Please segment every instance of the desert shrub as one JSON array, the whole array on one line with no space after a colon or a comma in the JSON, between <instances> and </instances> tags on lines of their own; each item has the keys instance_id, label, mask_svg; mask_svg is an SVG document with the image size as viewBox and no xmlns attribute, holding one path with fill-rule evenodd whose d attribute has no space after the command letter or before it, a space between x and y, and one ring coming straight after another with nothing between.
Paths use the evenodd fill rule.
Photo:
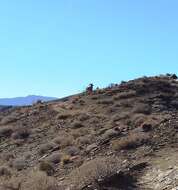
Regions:
<instances>
[{"instance_id":1,"label":"desert shrub","mask_svg":"<svg viewBox=\"0 0 178 190\"><path fill-rule=\"evenodd\" d=\"M17 159L12 162L12 167L19 171L25 169L27 166L27 162L25 160L21 159Z\"/></svg>"},{"instance_id":2,"label":"desert shrub","mask_svg":"<svg viewBox=\"0 0 178 190\"><path fill-rule=\"evenodd\" d=\"M22 180L17 177L13 176L14 177L8 178L7 179L2 181L0 185L0 189L3 190L25 190L27 189L23 189L21 186L22 184Z\"/></svg>"},{"instance_id":3,"label":"desert shrub","mask_svg":"<svg viewBox=\"0 0 178 190\"><path fill-rule=\"evenodd\" d=\"M9 160L14 159L14 154L10 153L3 153L5 154L1 154L1 159L5 160L6 161L11 161Z\"/></svg>"},{"instance_id":4,"label":"desert shrub","mask_svg":"<svg viewBox=\"0 0 178 190\"><path fill-rule=\"evenodd\" d=\"M77 121L76 121L72 123L71 127L74 129L81 128L85 126L81 123L82 122Z\"/></svg>"},{"instance_id":5,"label":"desert shrub","mask_svg":"<svg viewBox=\"0 0 178 190\"><path fill-rule=\"evenodd\" d=\"M54 153L50 155L47 159L48 162L56 164L60 162L61 160L61 154L59 153Z\"/></svg>"},{"instance_id":6,"label":"desert shrub","mask_svg":"<svg viewBox=\"0 0 178 190\"><path fill-rule=\"evenodd\" d=\"M129 108L133 106L134 105L134 101L136 100L132 99L125 99L121 101L120 102L120 107Z\"/></svg>"},{"instance_id":7,"label":"desert shrub","mask_svg":"<svg viewBox=\"0 0 178 190\"><path fill-rule=\"evenodd\" d=\"M54 167L53 166L50 162L46 161L42 161L41 163L40 161L39 170L44 172L49 176L53 175L55 171Z\"/></svg>"},{"instance_id":8,"label":"desert shrub","mask_svg":"<svg viewBox=\"0 0 178 190\"><path fill-rule=\"evenodd\" d=\"M72 104L76 104L79 100L79 97L73 97L72 101L71 99Z\"/></svg>"},{"instance_id":9,"label":"desert shrub","mask_svg":"<svg viewBox=\"0 0 178 190\"><path fill-rule=\"evenodd\" d=\"M73 131L71 132L73 133L71 133L74 139L76 139L81 136L79 131L75 131L77 130Z\"/></svg>"},{"instance_id":10,"label":"desert shrub","mask_svg":"<svg viewBox=\"0 0 178 190\"><path fill-rule=\"evenodd\" d=\"M134 114L131 118L131 121L134 126L139 126L144 123L147 119L148 117L146 115L139 113L138 114Z\"/></svg>"},{"instance_id":11,"label":"desert shrub","mask_svg":"<svg viewBox=\"0 0 178 190\"><path fill-rule=\"evenodd\" d=\"M85 101L83 100L79 100L79 104L82 105L86 104L85 103Z\"/></svg>"},{"instance_id":12,"label":"desert shrub","mask_svg":"<svg viewBox=\"0 0 178 190\"><path fill-rule=\"evenodd\" d=\"M97 95L92 95L91 98L92 100L96 100L100 97Z\"/></svg>"},{"instance_id":13,"label":"desert shrub","mask_svg":"<svg viewBox=\"0 0 178 190\"><path fill-rule=\"evenodd\" d=\"M60 145L61 148L64 148L71 145L73 142L73 137L69 135L63 135L65 136L60 135L62 136L56 137L53 141L53 142L59 145Z\"/></svg>"},{"instance_id":14,"label":"desert shrub","mask_svg":"<svg viewBox=\"0 0 178 190\"><path fill-rule=\"evenodd\" d=\"M127 92L122 92L112 98L115 100L117 100L124 99L134 97L136 95L136 91L132 90L131 90Z\"/></svg>"},{"instance_id":15,"label":"desert shrub","mask_svg":"<svg viewBox=\"0 0 178 190\"><path fill-rule=\"evenodd\" d=\"M32 156L32 154L29 150L29 152L27 152L24 154L24 158L27 160L29 160Z\"/></svg>"},{"instance_id":16,"label":"desert shrub","mask_svg":"<svg viewBox=\"0 0 178 190\"><path fill-rule=\"evenodd\" d=\"M41 145L41 146L39 150L39 152L41 155L47 153L47 152L55 147L55 144L53 143L48 143Z\"/></svg>"},{"instance_id":17,"label":"desert shrub","mask_svg":"<svg viewBox=\"0 0 178 190\"><path fill-rule=\"evenodd\" d=\"M11 174L10 170L6 167L5 166L1 166L0 169L0 176L10 176Z\"/></svg>"},{"instance_id":18,"label":"desert shrub","mask_svg":"<svg viewBox=\"0 0 178 190\"><path fill-rule=\"evenodd\" d=\"M106 110L106 114L110 114L114 113L118 111L118 108L113 105L112 107L108 107Z\"/></svg>"},{"instance_id":19,"label":"desert shrub","mask_svg":"<svg viewBox=\"0 0 178 190\"><path fill-rule=\"evenodd\" d=\"M141 127L144 132L148 132L152 130L153 126L151 122L146 122L142 124Z\"/></svg>"},{"instance_id":20,"label":"desert shrub","mask_svg":"<svg viewBox=\"0 0 178 190\"><path fill-rule=\"evenodd\" d=\"M102 139L106 139L114 137L118 135L118 131L117 131L114 129L110 129L106 131L105 132L102 136Z\"/></svg>"},{"instance_id":21,"label":"desert shrub","mask_svg":"<svg viewBox=\"0 0 178 190\"><path fill-rule=\"evenodd\" d=\"M74 156L78 155L80 151L76 146L70 146L66 148L65 152L67 155Z\"/></svg>"},{"instance_id":22,"label":"desert shrub","mask_svg":"<svg viewBox=\"0 0 178 190\"><path fill-rule=\"evenodd\" d=\"M4 127L0 127L0 137L10 137L13 132L13 128L10 126L6 126Z\"/></svg>"},{"instance_id":23,"label":"desert shrub","mask_svg":"<svg viewBox=\"0 0 178 190\"><path fill-rule=\"evenodd\" d=\"M98 124L100 122L99 118L98 118L94 116L90 118L89 123L92 124Z\"/></svg>"},{"instance_id":24,"label":"desert shrub","mask_svg":"<svg viewBox=\"0 0 178 190\"><path fill-rule=\"evenodd\" d=\"M62 113L64 114L61 113L59 114L58 114L56 118L60 120L61 118L61 120L65 120L71 117L71 115L66 113Z\"/></svg>"},{"instance_id":25,"label":"desert shrub","mask_svg":"<svg viewBox=\"0 0 178 190\"><path fill-rule=\"evenodd\" d=\"M151 110L151 107L147 104L141 103L139 103L135 105L132 111L134 112L132 113L137 113L150 114Z\"/></svg>"},{"instance_id":26,"label":"desert shrub","mask_svg":"<svg viewBox=\"0 0 178 190\"><path fill-rule=\"evenodd\" d=\"M28 179L24 184L22 188L22 190L63 190L63 188L60 188L58 185L56 180L55 179L55 178L48 176L43 172L38 171L37 173L37 171L33 171L33 173L32 171L28 177Z\"/></svg>"},{"instance_id":27,"label":"desert shrub","mask_svg":"<svg viewBox=\"0 0 178 190\"><path fill-rule=\"evenodd\" d=\"M101 157L103 158L97 158L93 160L87 162L83 164L83 165L76 169L71 172L70 177L71 181L69 182L74 185L76 189L81 188L81 189L85 186L96 183L99 179L103 179L109 177L114 174L116 174L119 169L118 160L117 158L111 157L105 158Z\"/></svg>"},{"instance_id":28,"label":"desert shrub","mask_svg":"<svg viewBox=\"0 0 178 190\"><path fill-rule=\"evenodd\" d=\"M29 129L25 128L21 128L17 129L17 131L13 132L11 137L14 139L25 139L29 137L31 132L30 131Z\"/></svg>"},{"instance_id":29,"label":"desert shrub","mask_svg":"<svg viewBox=\"0 0 178 190\"><path fill-rule=\"evenodd\" d=\"M14 122L17 120L17 116L15 114L11 114L11 115L4 117L1 119L1 124L4 125Z\"/></svg>"},{"instance_id":30,"label":"desert shrub","mask_svg":"<svg viewBox=\"0 0 178 190\"><path fill-rule=\"evenodd\" d=\"M91 137L89 136L81 136L83 137L79 137L77 140L77 144L84 145L90 144L91 142Z\"/></svg>"},{"instance_id":31,"label":"desert shrub","mask_svg":"<svg viewBox=\"0 0 178 190\"><path fill-rule=\"evenodd\" d=\"M71 133L74 138L74 139L78 139L77 138L85 135L88 134L88 130L85 128L79 128L81 129L76 129L71 132Z\"/></svg>"},{"instance_id":32,"label":"desert shrub","mask_svg":"<svg viewBox=\"0 0 178 190\"><path fill-rule=\"evenodd\" d=\"M125 149L129 149L136 148L136 147L148 142L150 138L149 137L148 135L140 133L136 134L130 134L130 135L126 137L121 137L123 138L112 141L111 145L113 150L117 151L120 150Z\"/></svg>"},{"instance_id":33,"label":"desert shrub","mask_svg":"<svg viewBox=\"0 0 178 190\"><path fill-rule=\"evenodd\" d=\"M101 100L97 101L97 104L101 104L106 105L113 104L114 103L113 100L109 99L103 99L105 100Z\"/></svg>"},{"instance_id":34,"label":"desert shrub","mask_svg":"<svg viewBox=\"0 0 178 190\"><path fill-rule=\"evenodd\" d=\"M116 114L111 117L111 121L114 122L124 119L128 119L130 117L130 113L128 112L120 112L120 114Z\"/></svg>"},{"instance_id":35,"label":"desert shrub","mask_svg":"<svg viewBox=\"0 0 178 190\"><path fill-rule=\"evenodd\" d=\"M84 121L88 120L90 116L87 114L83 113L79 115L78 118L79 121Z\"/></svg>"}]
</instances>

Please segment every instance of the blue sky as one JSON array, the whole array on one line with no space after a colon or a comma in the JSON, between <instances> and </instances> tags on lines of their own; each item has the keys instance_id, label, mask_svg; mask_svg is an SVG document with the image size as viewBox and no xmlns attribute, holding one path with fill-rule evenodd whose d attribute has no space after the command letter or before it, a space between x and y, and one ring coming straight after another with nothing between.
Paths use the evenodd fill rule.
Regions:
<instances>
[{"instance_id":1,"label":"blue sky","mask_svg":"<svg viewBox=\"0 0 178 190\"><path fill-rule=\"evenodd\" d=\"M178 0L64 0L0 0L0 84L1 88L0 97L5 97L24 96L30 94L36 94L61 97L82 91L88 83L92 82L97 86L103 87L109 85L107 84L131 79L145 75L154 75L167 72L174 73L178 71Z\"/></svg>"}]
</instances>

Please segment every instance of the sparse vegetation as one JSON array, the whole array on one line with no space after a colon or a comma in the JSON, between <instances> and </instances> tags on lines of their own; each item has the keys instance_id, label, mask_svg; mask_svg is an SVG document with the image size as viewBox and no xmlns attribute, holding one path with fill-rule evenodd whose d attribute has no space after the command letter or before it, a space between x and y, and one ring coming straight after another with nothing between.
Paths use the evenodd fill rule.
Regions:
<instances>
[{"instance_id":1,"label":"sparse vegetation","mask_svg":"<svg viewBox=\"0 0 178 190\"><path fill-rule=\"evenodd\" d=\"M0 112L0 189L5 190L81 190L81 188L98 189L132 189L133 187L139 189L136 185L140 185L140 176L145 174L147 170L138 166L141 161L151 163L150 168L154 167L154 163L162 157L166 163L172 157L172 151L176 154L177 142L177 121L178 115L176 98L178 93L178 82L168 77L162 76L160 77L151 77L130 81L121 85L116 85L94 91L90 94L83 93L79 95L75 95L64 99L42 104L7 109ZM133 181L133 186L128 186L130 178L127 176L136 177L136 184ZM118 187L118 183L122 185L124 180L124 186ZM122 177L126 172L126 178ZM176 158L173 163L176 165ZM164 168L168 165L164 163Z\"/></svg>"},{"instance_id":2,"label":"sparse vegetation","mask_svg":"<svg viewBox=\"0 0 178 190\"><path fill-rule=\"evenodd\" d=\"M102 139L106 139L114 137L118 135L118 131L117 131L114 129L110 129L106 131L105 132L102 136Z\"/></svg>"},{"instance_id":3,"label":"sparse vegetation","mask_svg":"<svg viewBox=\"0 0 178 190\"><path fill-rule=\"evenodd\" d=\"M114 174L119 170L119 166L117 158L111 157L107 157L109 158L98 158L85 163L77 169L74 170L70 175L72 184L76 187L75 188L79 189L88 185L92 183L96 183L100 180L110 176Z\"/></svg>"},{"instance_id":4,"label":"sparse vegetation","mask_svg":"<svg viewBox=\"0 0 178 190\"><path fill-rule=\"evenodd\" d=\"M62 148L64 148L68 146L72 145L73 141L73 137L69 135L64 135L64 137L61 133L61 135L57 137L52 141L57 144Z\"/></svg>"},{"instance_id":5,"label":"sparse vegetation","mask_svg":"<svg viewBox=\"0 0 178 190\"><path fill-rule=\"evenodd\" d=\"M26 128L18 128L20 129L16 129L18 130L11 134L13 135L11 137L14 139L27 139L30 135L30 130Z\"/></svg>"},{"instance_id":6,"label":"sparse vegetation","mask_svg":"<svg viewBox=\"0 0 178 190\"><path fill-rule=\"evenodd\" d=\"M78 121L74 121L76 122L72 123L72 128L75 129L81 128L85 126L80 122Z\"/></svg>"},{"instance_id":7,"label":"sparse vegetation","mask_svg":"<svg viewBox=\"0 0 178 190\"><path fill-rule=\"evenodd\" d=\"M67 147L65 151L67 155L74 156L78 155L80 151L76 146L71 146Z\"/></svg>"},{"instance_id":8,"label":"sparse vegetation","mask_svg":"<svg viewBox=\"0 0 178 190\"><path fill-rule=\"evenodd\" d=\"M61 190L63 189L59 187L56 180L55 179L55 178L50 177L45 174L45 173L37 171L33 171L33 173L32 171L28 177L29 180L24 184L23 189L24 190Z\"/></svg>"},{"instance_id":9,"label":"sparse vegetation","mask_svg":"<svg viewBox=\"0 0 178 190\"><path fill-rule=\"evenodd\" d=\"M147 104L142 103L138 103L138 105L137 103L133 109L133 113L137 113L150 114L151 112L151 107Z\"/></svg>"},{"instance_id":10,"label":"sparse vegetation","mask_svg":"<svg viewBox=\"0 0 178 190\"><path fill-rule=\"evenodd\" d=\"M41 145L41 146L39 150L39 152L41 155L47 153L47 152L55 147L55 144L53 143L48 143Z\"/></svg>"},{"instance_id":11,"label":"sparse vegetation","mask_svg":"<svg viewBox=\"0 0 178 190\"><path fill-rule=\"evenodd\" d=\"M12 164L13 168L14 168L19 171L25 169L27 166L27 162L23 159L17 159L13 161Z\"/></svg>"},{"instance_id":12,"label":"sparse vegetation","mask_svg":"<svg viewBox=\"0 0 178 190\"><path fill-rule=\"evenodd\" d=\"M59 153L55 153L51 154L47 159L47 163L48 162L56 164L60 163L61 159L61 154Z\"/></svg>"},{"instance_id":13,"label":"sparse vegetation","mask_svg":"<svg viewBox=\"0 0 178 190\"><path fill-rule=\"evenodd\" d=\"M113 99L116 100L125 99L133 97L136 95L136 91L131 90L127 92L118 93L120 94L114 96Z\"/></svg>"},{"instance_id":14,"label":"sparse vegetation","mask_svg":"<svg viewBox=\"0 0 178 190\"><path fill-rule=\"evenodd\" d=\"M66 113L61 114L61 113L57 115L57 119L61 120L65 120L71 117L71 115Z\"/></svg>"},{"instance_id":15,"label":"sparse vegetation","mask_svg":"<svg viewBox=\"0 0 178 190\"><path fill-rule=\"evenodd\" d=\"M111 146L112 144L112 149L116 151L118 151L124 149L129 149L136 148L136 147L148 142L150 138L148 135L139 133L137 134L130 134L129 136L125 137L123 137L119 139L112 141Z\"/></svg>"},{"instance_id":16,"label":"sparse vegetation","mask_svg":"<svg viewBox=\"0 0 178 190\"><path fill-rule=\"evenodd\" d=\"M1 166L0 169L0 176L10 176L11 174L10 170L8 170L10 169L4 166Z\"/></svg>"},{"instance_id":17,"label":"sparse vegetation","mask_svg":"<svg viewBox=\"0 0 178 190\"><path fill-rule=\"evenodd\" d=\"M44 172L49 176L53 175L55 171L55 170L51 163L47 161L42 161L41 163L40 161L39 170Z\"/></svg>"},{"instance_id":18,"label":"sparse vegetation","mask_svg":"<svg viewBox=\"0 0 178 190\"><path fill-rule=\"evenodd\" d=\"M10 137L13 132L13 128L10 126L3 126L5 127L0 127L0 138L3 137Z\"/></svg>"},{"instance_id":19,"label":"sparse vegetation","mask_svg":"<svg viewBox=\"0 0 178 190\"><path fill-rule=\"evenodd\" d=\"M79 137L77 140L77 143L81 145L86 145L90 143L91 141L91 136L81 136L83 137Z\"/></svg>"},{"instance_id":20,"label":"sparse vegetation","mask_svg":"<svg viewBox=\"0 0 178 190\"><path fill-rule=\"evenodd\" d=\"M101 100L97 101L97 105L98 104L108 105L113 104L113 100L109 99L104 99L106 100Z\"/></svg>"}]
</instances>

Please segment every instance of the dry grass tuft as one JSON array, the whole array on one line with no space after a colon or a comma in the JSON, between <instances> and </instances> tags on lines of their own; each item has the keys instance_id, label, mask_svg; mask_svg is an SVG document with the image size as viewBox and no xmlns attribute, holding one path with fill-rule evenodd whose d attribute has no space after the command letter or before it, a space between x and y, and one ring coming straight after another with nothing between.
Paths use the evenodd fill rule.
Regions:
<instances>
[{"instance_id":1,"label":"dry grass tuft","mask_svg":"<svg viewBox=\"0 0 178 190\"><path fill-rule=\"evenodd\" d=\"M59 153L54 153L50 155L47 159L48 162L55 164L59 163L61 160L61 154Z\"/></svg>"},{"instance_id":2,"label":"dry grass tuft","mask_svg":"<svg viewBox=\"0 0 178 190\"><path fill-rule=\"evenodd\" d=\"M97 104L109 105L114 103L112 99L103 99L105 100L101 100L97 101Z\"/></svg>"},{"instance_id":3,"label":"dry grass tuft","mask_svg":"<svg viewBox=\"0 0 178 190\"><path fill-rule=\"evenodd\" d=\"M12 162L12 167L19 171L25 169L27 166L27 162L23 159L17 159Z\"/></svg>"},{"instance_id":4,"label":"dry grass tuft","mask_svg":"<svg viewBox=\"0 0 178 190\"><path fill-rule=\"evenodd\" d=\"M18 130L14 132L11 137L14 139L25 139L29 137L31 132L30 131L29 129L25 128L18 128L20 129L16 129Z\"/></svg>"},{"instance_id":5,"label":"dry grass tuft","mask_svg":"<svg viewBox=\"0 0 178 190\"><path fill-rule=\"evenodd\" d=\"M81 128L85 126L79 121L74 121L76 122L72 123L72 128L75 129Z\"/></svg>"},{"instance_id":6,"label":"dry grass tuft","mask_svg":"<svg viewBox=\"0 0 178 190\"><path fill-rule=\"evenodd\" d=\"M129 149L136 148L136 147L148 142L150 138L149 135L143 134L144 133L140 133L136 134L130 134L130 135L126 137L121 137L123 138L112 141L111 146L113 150L118 151L124 149Z\"/></svg>"},{"instance_id":7,"label":"dry grass tuft","mask_svg":"<svg viewBox=\"0 0 178 190\"><path fill-rule=\"evenodd\" d=\"M125 99L133 97L136 95L136 91L132 90L131 90L127 92L122 92L112 98L115 100Z\"/></svg>"},{"instance_id":8,"label":"dry grass tuft","mask_svg":"<svg viewBox=\"0 0 178 190\"><path fill-rule=\"evenodd\" d=\"M132 113L137 113L150 114L151 113L151 109L150 105L142 103L139 103L135 105L132 111L134 112Z\"/></svg>"},{"instance_id":9,"label":"dry grass tuft","mask_svg":"<svg viewBox=\"0 0 178 190\"><path fill-rule=\"evenodd\" d=\"M53 175L55 171L55 170L51 163L47 161L42 161L39 166L39 170L44 172L49 176Z\"/></svg>"},{"instance_id":10,"label":"dry grass tuft","mask_svg":"<svg viewBox=\"0 0 178 190\"><path fill-rule=\"evenodd\" d=\"M55 144L53 143L48 143L41 145L41 146L39 150L39 153L42 155L46 153L50 150L54 148L55 146Z\"/></svg>"},{"instance_id":11,"label":"dry grass tuft","mask_svg":"<svg viewBox=\"0 0 178 190\"><path fill-rule=\"evenodd\" d=\"M59 187L55 179L55 178L47 176L44 172L38 172L40 171L36 172L38 171L34 172L30 172L32 173L30 174L27 181L23 186L22 190L61 190L63 189Z\"/></svg>"},{"instance_id":12,"label":"dry grass tuft","mask_svg":"<svg viewBox=\"0 0 178 190\"><path fill-rule=\"evenodd\" d=\"M111 176L113 174L117 173L118 169L119 171L118 159L113 157L109 157L105 158L104 157L100 158L97 158L93 160L87 162L78 168L72 171L72 172L70 175L71 183L75 186L76 190L78 187L79 189L90 184L97 183L98 180L101 179Z\"/></svg>"},{"instance_id":13,"label":"dry grass tuft","mask_svg":"<svg viewBox=\"0 0 178 190\"><path fill-rule=\"evenodd\" d=\"M1 166L0 169L0 176L10 176L11 174L10 170L8 170L10 169L4 166Z\"/></svg>"},{"instance_id":14,"label":"dry grass tuft","mask_svg":"<svg viewBox=\"0 0 178 190\"><path fill-rule=\"evenodd\" d=\"M11 126L3 126L5 127L0 127L0 137L6 137L4 138L9 137L10 137L13 132L13 127Z\"/></svg>"},{"instance_id":15,"label":"dry grass tuft","mask_svg":"<svg viewBox=\"0 0 178 190\"><path fill-rule=\"evenodd\" d=\"M55 138L53 141L56 145L57 144L62 148L64 148L68 146L72 145L73 141L73 136L69 135L63 135L61 134L60 136Z\"/></svg>"}]
</instances>

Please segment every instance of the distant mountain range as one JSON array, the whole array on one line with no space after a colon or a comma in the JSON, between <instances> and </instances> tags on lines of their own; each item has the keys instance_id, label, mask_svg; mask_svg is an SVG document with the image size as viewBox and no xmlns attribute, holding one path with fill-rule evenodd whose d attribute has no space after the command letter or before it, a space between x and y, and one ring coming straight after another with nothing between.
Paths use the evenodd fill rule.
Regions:
<instances>
[{"instance_id":1,"label":"distant mountain range","mask_svg":"<svg viewBox=\"0 0 178 190\"><path fill-rule=\"evenodd\" d=\"M7 98L0 98L0 107L3 106L20 106L31 105L39 100L44 101L44 102L51 101L56 99L58 98L52 97L39 96L33 95L28 95L30 96L23 97Z\"/></svg>"}]
</instances>

